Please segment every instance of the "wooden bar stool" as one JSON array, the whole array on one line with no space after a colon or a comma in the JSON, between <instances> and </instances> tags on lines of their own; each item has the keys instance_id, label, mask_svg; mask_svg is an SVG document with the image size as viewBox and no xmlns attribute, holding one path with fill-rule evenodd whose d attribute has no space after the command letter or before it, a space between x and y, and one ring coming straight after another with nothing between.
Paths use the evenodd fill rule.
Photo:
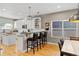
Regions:
<instances>
[{"instance_id":1,"label":"wooden bar stool","mask_svg":"<svg viewBox=\"0 0 79 59\"><path fill-rule=\"evenodd\" d=\"M47 42L47 32L44 32L43 39L44 46Z\"/></svg>"},{"instance_id":2,"label":"wooden bar stool","mask_svg":"<svg viewBox=\"0 0 79 59\"><path fill-rule=\"evenodd\" d=\"M43 43L43 34L44 33L40 32L38 38L38 45L40 46L40 50Z\"/></svg>"},{"instance_id":3,"label":"wooden bar stool","mask_svg":"<svg viewBox=\"0 0 79 59\"><path fill-rule=\"evenodd\" d=\"M35 54L35 47L37 47L37 52L38 50L38 34L37 33L33 33L33 38L28 38L27 41L27 51L28 53L28 48L34 49L33 50L33 54Z\"/></svg>"}]
</instances>

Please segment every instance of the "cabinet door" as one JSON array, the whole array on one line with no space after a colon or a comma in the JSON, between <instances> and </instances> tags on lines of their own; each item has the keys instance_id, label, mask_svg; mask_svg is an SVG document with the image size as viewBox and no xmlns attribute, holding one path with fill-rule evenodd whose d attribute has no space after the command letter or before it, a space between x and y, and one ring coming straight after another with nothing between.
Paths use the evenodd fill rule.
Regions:
<instances>
[{"instance_id":1,"label":"cabinet door","mask_svg":"<svg viewBox=\"0 0 79 59\"><path fill-rule=\"evenodd\" d=\"M31 29L35 28L34 21L35 20L28 20L27 23L27 29Z\"/></svg>"},{"instance_id":2,"label":"cabinet door","mask_svg":"<svg viewBox=\"0 0 79 59\"><path fill-rule=\"evenodd\" d=\"M23 42L23 50L26 50L27 48L27 41L25 39Z\"/></svg>"},{"instance_id":3,"label":"cabinet door","mask_svg":"<svg viewBox=\"0 0 79 59\"><path fill-rule=\"evenodd\" d=\"M35 17L34 19L33 17L34 23L34 27L38 29L42 28L41 27L41 17Z\"/></svg>"}]
</instances>

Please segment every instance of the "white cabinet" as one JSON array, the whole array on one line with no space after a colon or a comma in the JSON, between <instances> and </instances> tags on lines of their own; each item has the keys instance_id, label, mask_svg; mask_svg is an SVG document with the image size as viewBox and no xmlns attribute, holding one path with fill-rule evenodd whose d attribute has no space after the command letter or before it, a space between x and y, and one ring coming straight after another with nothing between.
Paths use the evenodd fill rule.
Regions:
<instances>
[{"instance_id":1,"label":"white cabinet","mask_svg":"<svg viewBox=\"0 0 79 59\"><path fill-rule=\"evenodd\" d=\"M19 21L15 21L15 23L14 27L20 32L23 30L22 25L26 24L25 23L25 21L23 20L17 20Z\"/></svg>"},{"instance_id":2,"label":"white cabinet","mask_svg":"<svg viewBox=\"0 0 79 59\"><path fill-rule=\"evenodd\" d=\"M27 29L36 29L34 28L39 29L41 29L41 17L35 17L30 20L24 19L25 20L20 20L16 21L14 27L17 28L17 29L19 32L23 30L22 25L27 25Z\"/></svg>"},{"instance_id":3,"label":"white cabinet","mask_svg":"<svg viewBox=\"0 0 79 59\"><path fill-rule=\"evenodd\" d=\"M14 35L3 35L2 38L2 42L3 44L8 46L11 45L16 44L16 36Z\"/></svg>"},{"instance_id":4,"label":"white cabinet","mask_svg":"<svg viewBox=\"0 0 79 59\"><path fill-rule=\"evenodd\" d=\"M27 45L26 38L23 36L18 36L17 45L17 51L24 52L27 50Z\"/></svg>"},{"instance_id":5,"label":"white cabinet","mask_svg":"<svg viewBox=\"0 0 79 59\"><path fill-rule=\"evenodd\" d=\"M41 29L41 17L35 17L30 20L26 20L28 21L26 22L27 24L27 29Z\"/></svg>"},{"instance_id":6,"label":"white cabinet","mask_svg":"<svg viewBox=\"0 0 79 59\"><path fill-rule=\"evenodd\" d=\"M34 28L39 29L41 29L41 17L35 17L34 19L33 17L34 23Z\"/></svg>"},{"instance_id":7,"label":"white cabinet","mask_svg":"<svg viewBox=\"0 0 79 59\"><path fill-rule=\"evenodd\" d=\"M33 19L31 20L27 20L26 25L27 23L27 29L33 29L34 27L34 20Z\"/></svg>"}]
</instances>

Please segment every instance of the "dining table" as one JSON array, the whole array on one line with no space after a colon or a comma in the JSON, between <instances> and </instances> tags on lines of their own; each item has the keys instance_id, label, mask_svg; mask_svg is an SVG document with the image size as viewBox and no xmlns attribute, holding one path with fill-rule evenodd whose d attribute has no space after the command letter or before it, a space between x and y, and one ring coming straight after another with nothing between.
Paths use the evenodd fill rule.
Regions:
<instances>
[{"instance_id":1,"label":"dining table","mask_svg":"<svg viewBox=\"0 0 79 59\"><path fill-rule=\"evenodd\" d=\"M79 56L79 41L71 40L64 40L64 43L62 47L61 52L65 55L78 56Z\"/></svg>"}]
</instances>

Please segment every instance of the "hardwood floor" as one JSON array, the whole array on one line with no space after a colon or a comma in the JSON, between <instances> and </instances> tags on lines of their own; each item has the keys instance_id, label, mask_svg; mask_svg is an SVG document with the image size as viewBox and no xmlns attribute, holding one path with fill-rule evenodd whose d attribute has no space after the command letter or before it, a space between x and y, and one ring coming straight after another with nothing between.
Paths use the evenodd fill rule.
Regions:
<instances>
[{"instance_id":1,"label":"hardwood floor","mask_svg":"<svg viewBox=\"0 0 79 59\"><path fill-rule=\"evenodd\" d=\"M46 44L43 48L38 50L37 52L37 49L34 55L32 52L32 50L30 50L27 54L26 52L22 53L23 52L17 52L16 47L16 45L9 46L0 45L1 46L2 46L3 50L2 56L58 56L60 54L58 45L54 44Z\"/></svg>"}]
</instances>

